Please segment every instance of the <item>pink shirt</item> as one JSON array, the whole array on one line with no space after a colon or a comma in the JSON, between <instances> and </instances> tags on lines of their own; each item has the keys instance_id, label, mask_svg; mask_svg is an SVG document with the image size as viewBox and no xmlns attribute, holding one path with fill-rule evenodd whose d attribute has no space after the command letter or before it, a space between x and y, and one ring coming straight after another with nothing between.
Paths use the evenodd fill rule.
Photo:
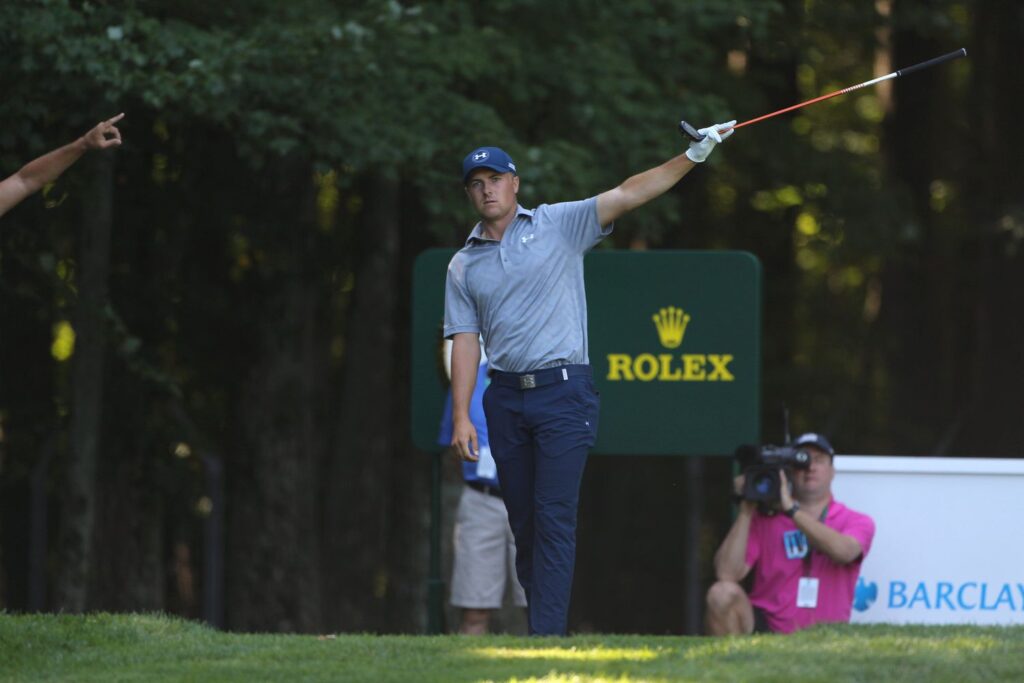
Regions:
<instances>
[{"instance_id":1,"label":"pink shirt","mask_svg":"<svg viewBox=\"0 0 1024 683\"><path fill-rule=\"evenodd\" d=\"M789 633L820 622L845 622L849 620L860 566L869 551L875 530L874 522L869 516L856 512L833 500L829 505L825 525L858 541L863 551L858 559L846 565L837 564L821 552L809 551L811 556L808 576L820 579L816 608L797 608L796 603L799 580L804 575L806 559L786 555L800 555L802 535L792 520L784 515L766 516L755 513L751 522L746 554L746 564L754 568L754 582L750 597L751 604L763 610L769 626L775 632Z\"/></svg>"}]
</instances>

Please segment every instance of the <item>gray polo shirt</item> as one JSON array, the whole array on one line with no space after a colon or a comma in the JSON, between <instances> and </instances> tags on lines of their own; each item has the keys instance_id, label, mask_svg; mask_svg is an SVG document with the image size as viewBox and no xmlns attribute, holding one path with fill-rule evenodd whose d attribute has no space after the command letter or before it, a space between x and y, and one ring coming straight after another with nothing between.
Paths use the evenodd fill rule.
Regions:
<instances>
[{"instance_id":1,"label":"gray polo shirt","mask_svg":"<svg viewBox=\"0 0 1024 683\"><path fill-rule=\"evenodd\" d=\"M444 333L446 338L462 332L481 333L491 368L511 372L521 372L567 364L589 364L586 303L583 268L583 255L612 231L612 225L602 229L598 222L596 196L586 200L539 206L531 211L517 205L517 214L499 241L483 238L480 223L476 225L463 247L449 263L446 285Z\"/></svg>"}]
</instances>

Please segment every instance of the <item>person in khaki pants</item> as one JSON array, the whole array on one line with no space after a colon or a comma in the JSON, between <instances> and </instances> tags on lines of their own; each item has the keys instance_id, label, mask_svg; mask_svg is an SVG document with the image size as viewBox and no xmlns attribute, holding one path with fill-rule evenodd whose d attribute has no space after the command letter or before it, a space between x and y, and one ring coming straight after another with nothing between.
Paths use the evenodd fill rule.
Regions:
<instances>
[{"instance_id":1,"label":"person in khaki pants","mask_svg":"<svg viewBox=\"0 0 1024 683\"><path fill-rule=\"evenodd\" d=\"M489 449L482 397L488 382L486 355L481 351L477 382L470 408L470 417L475 423L479 439L480 457L477 462L463 461L461 465L464 484L457 509L453 535L454 555L450 602L455 607L461 608L460 634L481 635L489 632L493 613L502 606L507 586L511 584L513 605L526 607L526 596L516 577L515 560L515 545L497 476L496 466ZM451 395L449 391L438 440L441 445L450 445L452 432ZM444 346L446 371L450 374L451 341L446 341Z\"/></svg>"}]
</instances>

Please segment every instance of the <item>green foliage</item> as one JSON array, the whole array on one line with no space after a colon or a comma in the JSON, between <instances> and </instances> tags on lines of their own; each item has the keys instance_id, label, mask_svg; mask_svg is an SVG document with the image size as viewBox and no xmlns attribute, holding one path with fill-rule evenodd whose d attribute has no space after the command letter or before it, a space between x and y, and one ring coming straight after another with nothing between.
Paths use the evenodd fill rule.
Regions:
<instances>
[{"instance_id":1,"label":"green foliage","mask_svg":"<svg viewBox=\"0 0 1024 683\"><path fill-rule=\"evenodd\" d=\"M159 616L97 614L84 616L0 616L0 647L7 655L0 666L2 680L182 680L237 681L252 680L441 681L518 680L571 681L776 681L1010 681L1019 678L1019 652L1024 643L1024 629L991 627L854 626L821 627L789 636L762 636L742 638L690 638L586 635L562 639L531 639L502 636L471 638L454 636L426 637L240 635L216 632L191 623Z\"/></svg>"},{"instance_id":2,"label":"green foliage","mask_svg":"<svg viewBox=\"0 0 1024 683\"><path fill-rule=\"evenodd\" d=\"M247 7L202 8L198 3L127 2L79 5L68 0L54 0L1 10L16 68L4 77L6 100L0 114L18 125L0 144L26 138L43 112L79 126L110 110L149 108L170 125L214 126L232 133L243 158L256 165L293 153L309 156L326 166L403 174L426 195L442 194L456 198L429 203L427 221L450 219L452 204L461 202L453 183L460 156L483 140L500 143L533 162L524 166L524 178L535 202L569 198L606 188L679 150L681 143L673 128L681 112L702 123L729 115L725 97L742 97L747 84L721 73L724 52L763 38L767 24L781 9L772 2L644 3L493 3L484 8L449 2L430 2L408 7L396 2L361 3L358 9L315 0ZM86 117L57 114L62 109L89 113ZM654 224L665 209L654 209L648 222Z\"/></svg>"}]
</instances>

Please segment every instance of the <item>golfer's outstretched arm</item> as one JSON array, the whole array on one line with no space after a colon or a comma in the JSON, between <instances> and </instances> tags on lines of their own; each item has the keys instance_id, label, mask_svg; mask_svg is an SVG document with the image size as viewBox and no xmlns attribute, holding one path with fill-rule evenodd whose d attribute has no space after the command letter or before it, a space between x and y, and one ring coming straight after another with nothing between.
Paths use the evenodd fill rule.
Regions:
<instances>
[{"instance_id":1,"label":"golfer's outstretched arm","mask_svg":"<svg viewBox=\"0 0 1024 683\"><path fill-rule=\"evenodd\" d=\"M663 194L681 180L696 164L704 161L716 145L732 134L731 127L735 121L699 129L704 136L700 142L691 142L686 152L652 169L630 177L617 187L597 196L597 209L599 222L602 227L606 227L624 214ZM731 129L723 135L720 130Z\"/></svg>"},{"instance_id":2,"label":"golfer's outstretched arm","mask_svg":"<svg viewBox=\"0 0 1024 683\"><path fill-rule=\"evenodd\" d=\"M684 154L681 154L659 166L630 177L617 187L598 195L597 200L598 218L601 226L605 227L626 213L661 195L673 186L694 167L695 163Z\"/></svg>"},{"instance_id":3,"label":"golfer's outstretched arm","mask_svg":"<svg viewBox=\"0 0 1024 683\"><path fill-rule=\"evenodd\" d=\"M121 135L115 124L124 117L122 113L97 125L83 136L71 143L48 153L28 163L13 175L0 182L0 216L5 213L21 201L57 178L86 152L92 149L103 149L121 144Z\"/></svg>"}]
</instances>

